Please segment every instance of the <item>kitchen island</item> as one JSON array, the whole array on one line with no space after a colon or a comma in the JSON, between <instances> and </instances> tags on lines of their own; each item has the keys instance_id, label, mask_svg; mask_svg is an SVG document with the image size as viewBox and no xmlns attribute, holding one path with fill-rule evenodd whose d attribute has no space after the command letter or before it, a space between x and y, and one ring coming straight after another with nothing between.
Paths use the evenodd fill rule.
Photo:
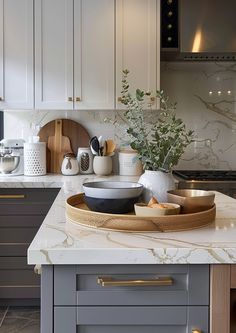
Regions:
<instances>
[{"instance_id":1,"label":"kitchen island","mask_svg":"<svg viewBox=\"0 0 236 333\"><path fill-rule=\"evenodd\" d=\"M62 187L43 223L28 250L28 263L42 266L41 286L42 304L41 333L79 332L84 333L99 333L156 332L165 333L200 332L207 333L209 325L209 308L212 317L218 315L221 331L211 325L211 332L230 332L222 329L224 322L222 318L229 309L227 307L216 310L212 286L217 285L218 294L223 300L228 297L223 293L221 284L217 284L217 274L224 283L228 277L228 265L219 266L214 264L236 264L236 200L216 192L216 204L217 210L215 223L202 229L175 233L127 233L95 230L66 224L65 209L65 200L70 196L80 191L85 178L81 176L70 177L54 176L48 176L35 179L25 177L1 181L1 187ZM130 178L114 176L108 179L121 180L130 180ZM217 272L218 267L222 267L226 270ZM102 179L95 176L89 176L90 179ZM211 300L208 296L211 287Z\"/></svg>"}]
</instances>

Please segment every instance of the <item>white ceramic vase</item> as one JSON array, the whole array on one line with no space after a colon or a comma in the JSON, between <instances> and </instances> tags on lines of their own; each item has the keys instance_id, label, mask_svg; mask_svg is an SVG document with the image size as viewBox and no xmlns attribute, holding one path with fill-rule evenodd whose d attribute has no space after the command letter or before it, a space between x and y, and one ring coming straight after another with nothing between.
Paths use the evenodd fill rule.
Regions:
<instances>
[{"instance_id":1,"label":"white ceramic vase","mask_svg":"<svg viewBox=\"0 0 236 333\"><path fill-rule=\"evenodd\" d=\"M143 196L143 200L147 203L153 195L160 202L167 202L167 192L168 190L172 190L176 188L174 178L171 172L168 173L160 171L155 171L145 170L145 172L140 177L138 182L144 185Z\"/></svg>"}]
</instances>

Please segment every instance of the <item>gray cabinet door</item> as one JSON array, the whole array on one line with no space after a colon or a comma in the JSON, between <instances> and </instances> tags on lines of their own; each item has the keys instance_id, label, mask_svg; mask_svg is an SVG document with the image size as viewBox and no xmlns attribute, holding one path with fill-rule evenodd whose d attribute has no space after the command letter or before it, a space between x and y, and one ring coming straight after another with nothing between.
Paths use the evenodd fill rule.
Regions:
<instances>
[{"instance_id":1,"label":"gray cabinet door","mask_svg":"<svg viewBox=\"0 0 236 333\"><path fill-rule=\"evenodd\" d=\"M35 305L35 299L40 298L40 277L34 273L33 266L27 265L27 249L44 219L56 196L59 190L54 188L47 189L43 188L0 188L0 278L0 301L1 305L16 304L16 305L29 304Z\"/></svg>"},{"instance_id":2,"label":"gray cabinet door","mask_svg":"<svg viewBox=\"0 0 236 333\"><path fill-rule=\"evenodd\" d=\"M192 333L192 329L199 329L203 333L208 333L208 307L196 307L192 306L188 307L183 306L165 307L149 307L144 307L61 307L54 308L54 333L126 333Z\"/></svg>"},{"instance_id":3,"label":"gray cabinet door","mask_svg":"<svg viewBox=\"0 0 236 333\"><path fill-rule=\"evenodd\" d=\"M115 306L126 305L154 305L209 305L209 265L109 265L79 266L62 266L54 266L54 305L61 305L87 306L92 305L103 306L110 305ZM108 277L114 280L151 280L160 277L169 277L173 280L173 285L163 286L139 286L132 287L112 286L104 287L97 282L98 277Z\"/></svg>"}]
</instances>

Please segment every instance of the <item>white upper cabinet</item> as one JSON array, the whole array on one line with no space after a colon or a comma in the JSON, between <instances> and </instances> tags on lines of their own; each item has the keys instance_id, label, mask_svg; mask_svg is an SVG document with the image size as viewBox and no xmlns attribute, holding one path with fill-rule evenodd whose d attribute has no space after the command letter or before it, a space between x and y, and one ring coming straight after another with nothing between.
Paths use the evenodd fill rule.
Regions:
<instances>
[{"instance_id":1,"label":"white upper cabinet","mask_svg":"<svg viewBox=\"0 0 236 333\"><path fill-rule=\"evenodd\" d=\"M137 88L155 92L159 88L160 82L160 72L159 68L160 60L160 0L117 0L116 3L116 94L117 108L121 108L121 104L118 100L120 95L121 90L122 70L127 68L130 72L129 77L131 91Z\"/></svg>"},{"instance_id":2,"label":"white upper cabinet","mask_svg":"<svg viewBox=\"0 0 236 333\"><path fill-rule=\"evenodd\" d=\"M73 109L73 0L35 0L35 109Z\"/></svg>"},{"instance_id":3,"label":"white upper cabinet","mask_svg":"<svg viewBox=\"0 0 236 333\"><path fill-rule=\"evenodd\" d=\"M34 106L33 101L34 103L33 58L33 0L0 0L0 110L11 109L32 109Z\"/></svg>"},{"instance_id":4,"label":"white upper cabinet","mask_svg":"<svg viewBox=\"0 0 236 333\"><path fill-rule=\"evenodd\" d=\"M37 109L110 109L114 108L114 0L36 0L35 14L35 43L36 47L35 56L35 63L36 67L35 78L36 82L35 91L35 105Z\"/></svg>"},{"instance_id":5,"label":"white upper cabinet","mask_svg":"<svg viewBox=\"0 0 236 333\"><path fill-rule=\"evenodd\" d=\"M113 109L114 107L114 54L114 26L115 22L114 15L114 0L74 0L74 87L75 109Z\"/></svg>"}]
</instances>

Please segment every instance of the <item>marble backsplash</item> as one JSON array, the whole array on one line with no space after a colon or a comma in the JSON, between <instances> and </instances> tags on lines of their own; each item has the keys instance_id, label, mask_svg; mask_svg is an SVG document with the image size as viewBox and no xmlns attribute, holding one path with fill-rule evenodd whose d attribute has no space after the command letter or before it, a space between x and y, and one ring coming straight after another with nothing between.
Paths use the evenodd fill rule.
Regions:
<instances>
[{"instance_id":1,"label":"marble backsplash","mask_svg":"<svg viewBox=\"0 0 236 333\"><path fill-rule=\"evenodd\" d=\"M226 62L213 63L199 62L194 63L192 62L167 62L161 64L161 87L172 101L177 101L177 115L183 119L189 128L194 129L195 133L195 140L188 148L178 165L177 168L182 169L236 169L236 63ZM90 111L86 110L82 111L25 111L5 112L5 120L4 122L6 138L23 138L27 140L28 136L36 133L35 127L41 126L50 121L57 118L68 118L79 122L87 129L91 136L103 134L104 138L113 138L119 145L126 142L125 131L125 122L121 111ZM110 118L113 123L104 123L104 118Z\"/></svg>"}]
</instances>

